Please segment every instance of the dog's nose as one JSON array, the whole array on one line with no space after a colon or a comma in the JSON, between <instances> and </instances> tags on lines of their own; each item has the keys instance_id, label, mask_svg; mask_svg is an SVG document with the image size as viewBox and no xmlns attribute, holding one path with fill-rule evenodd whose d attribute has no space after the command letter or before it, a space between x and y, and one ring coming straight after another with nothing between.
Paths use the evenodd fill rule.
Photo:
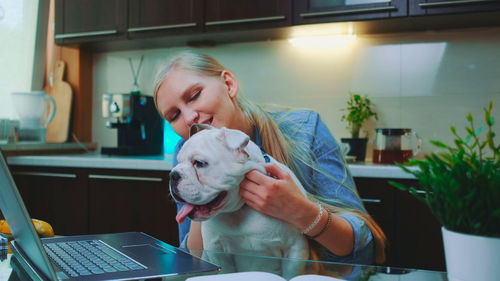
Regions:
<instances>
[{"instance_id":1,"label":"dog's nose","mask_svg":"<svg viewBox=\"0 0 500 281\"><path fill-rule=\"evenodd\" d=\"M181 176L179 172L173 171L170 175L170 184L173 193L178 194L178 190L177 187L179 182L181 178Z\"/></svg>"}]
</instances>

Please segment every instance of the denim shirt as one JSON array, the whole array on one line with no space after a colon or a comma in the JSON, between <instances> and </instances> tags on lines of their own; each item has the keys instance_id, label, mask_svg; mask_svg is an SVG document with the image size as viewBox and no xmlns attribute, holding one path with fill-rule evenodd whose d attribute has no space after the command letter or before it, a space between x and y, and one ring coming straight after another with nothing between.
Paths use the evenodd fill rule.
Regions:
<instances>
[{"instance_id":1,"label":"denim shirt","mask_svg":"<svg viewBox=\"0 0 500 281\"><path fill-rule=\"evenodd\" d=\"M351 208L366 212L359 198L355 193L356 188L350 172L340 151L339 146L327 127L316 112L305 110L273 113L271 115L281 130L296 142L304 143L308 145L312 152L318 169L329 173L331 177L325 175L300 162L295 162L302 173L297 176L306 190L332 205ZM325 248L324 255L319 258L323 260L348 263L369 264L374 263L374 244L371 232L363 220L351 214L339 214L351 224L354 234L354 249L351 255L342 257L335 255ZM185 247L190 227L190 219L186 218L184 222L179 225L179 235L180 247ZM177 154L185 142L182 138L176 146L173 165L177 166ZM260 148L263 142L257 129L255 142ZM177 202L178 211L183 205Z\"/></svg>"}]
</instances>

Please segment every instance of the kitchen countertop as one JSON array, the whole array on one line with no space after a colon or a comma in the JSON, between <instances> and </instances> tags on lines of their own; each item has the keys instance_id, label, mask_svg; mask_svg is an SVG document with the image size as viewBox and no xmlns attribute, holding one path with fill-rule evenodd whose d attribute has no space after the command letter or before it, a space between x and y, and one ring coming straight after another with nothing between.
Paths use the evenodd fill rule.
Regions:
<instances>
[{"instance_id":1,"label":"kitchen countertop","mask_svg":"<svg viewBox=\"0 0 500 281\"><path fill-rule=\"evenodd\" d=\"M154 170L167 171L171 170L172 166L173 155L143 156L109 156L96 153L91 153L87 154L67 155L41 155L19 156L10 156L6 158L9 165L32 166L70 167L77 168L125 169L146 170ZM416 179L413 175L405 172L395 165L377 165L369 163L350 163L349 166L353 177L374 178L412 179Z\"/></svg>"}]
</instances>

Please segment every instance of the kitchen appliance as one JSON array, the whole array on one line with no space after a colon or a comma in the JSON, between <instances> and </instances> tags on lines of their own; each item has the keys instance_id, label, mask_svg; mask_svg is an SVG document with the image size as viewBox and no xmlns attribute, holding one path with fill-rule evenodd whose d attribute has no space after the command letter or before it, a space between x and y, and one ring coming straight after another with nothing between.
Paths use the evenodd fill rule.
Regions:
<instances>
[{"instance_id":1,"label":"kitchen appliance","mask_svg":"<svg viewBox=\"0 0 500 281\"><path fill-rule=\"evenodd\" d=\"M406 128L376 128L375 143L373 154L373 163L389 164L393 164L396 162L402 163L406 162L420 151L422 143L422 141L418 136L416 132Z\"/></svg>"},{"instance_id":2,"label":"kitchen appliance","mask_svg":"<svg viewBox=\"0 0 500 281\"><path fill-rule=\"evenodd\" d=\"M56 105L54 99L48 95L43 91L32 91L28 92L13 92L12 95L14 106L19 117L19 141L44 143L46 140L46 129L48 124L54 117L56 110Z\"/></svg>"},{"instance_id":3,"label":"kitchen appliance","mask_svg":"<svg viewBox=\"0 0 500 281\"><path fill-rule=\"evenodd\" d=\"M163 147L163 120L156 110L152 96L132 94L104 94L102 98L102 113L104 118L114 118L114 122L110 121L106 122L106 127L116 129L118 136L117 140L118 144L117 147L102 147L100 153L110 155L158 155L162 153Z\"/></svg>"}]
</instances>

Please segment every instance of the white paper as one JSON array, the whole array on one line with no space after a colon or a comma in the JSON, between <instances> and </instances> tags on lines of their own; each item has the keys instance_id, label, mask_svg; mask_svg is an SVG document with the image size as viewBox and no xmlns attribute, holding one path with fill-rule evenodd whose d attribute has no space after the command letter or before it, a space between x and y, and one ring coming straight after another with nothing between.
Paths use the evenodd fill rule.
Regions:
<instances>
[{"instance_id":1,"label":"white paper","mask_svg":"<svg viewBox=\"0 0 500 281\"><path fill-rule=\"evenodd\" d=\"M231 273L211 275L204 276L192 277L185 280L188 281L231 281L235 280L242 281L253 281L257 280L262 281L287 281L282 277L272 273L262 272L239 272L237 273ZM343 279L340 279L328 276L310 274L308 275L302 275L291 278L289 281L337 281Z\"/></svg>"}]
</instances>

